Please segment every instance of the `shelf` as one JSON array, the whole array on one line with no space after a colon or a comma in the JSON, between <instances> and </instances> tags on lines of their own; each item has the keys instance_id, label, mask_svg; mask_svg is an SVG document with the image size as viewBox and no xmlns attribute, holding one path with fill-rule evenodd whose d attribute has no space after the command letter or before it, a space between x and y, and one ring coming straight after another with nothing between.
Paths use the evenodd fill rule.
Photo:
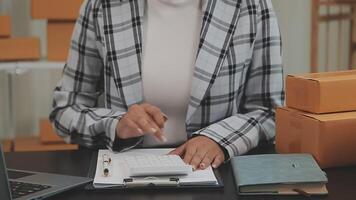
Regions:
<instances>
[{"instance_id":1,"label":"shelf","mask_svg":"<svg viewBox=\"0 0 356 200\"><path fill-rule=\"evenodd\" d=\"M20 61L16 62L0 62L0 71L5 71L9 73L17 74L22 73L29 70L38 69L63 69L65 62L44 61L43 61Z\"/></svg>"},{"instance_id":2,"label":"shelf","mask_svg":"<svg viewBox=\"0 0 356 200\"><path fill-rule=\"evenodd\" d=\"M320 0L320 5L331 5L338 4L336 5L345 4L347 5L352 4L356 4L356 1L354 0Z\"/></svg>"},{"instance_id":3,"label":"shelf","mask_svg":"<svg viewBox=\"0 0 356 200\"><path fill-rule=\"evenodd\" d=\"M356 0L311 0L312 16L312 21L311 44L311 72L319 72L319 67L320 62L319 58L321 49L319 43L321 42L319 33L321 33L319 25L323 23L325 27L323 30L325 37L323 53L325 58L324 63L324 71L329 71L331 67L335 67L335 64L330 64L330 51L337 48L337 54L332 54L334 59L337 61L336 66L338 70L343 70L345 66L351 70L353 65L354 67L356 60L352 58L355 51L353 47L353 38L356 34L355 30L356 22L355 14L356 10ZM331 29L331 23L338 25L337 32L338 41L343 41L342 40L344 36L342 30L343 32L344 21L347 21L350 26L350 34L349 43L348 47L344 47L340 42L338 42L336 46L334 43L330 43L330 36L333 36ZM345 49L348 49L349 58L348 62L346 66L343 63L343 57ZM350 9L346 12L343 10L346 5ZM322 7L325 12L321 13L320 11ZM337 10L334 13L333 9Z\"/></svg>"},{"instance_id":4,"label":"shelf","mask_svg":"<svg viewBox=\"0 0 356 200\"><path fill-rule=\"evenodd\" d=\"M66 143L60 144L42 144L39 137L25 137L23 138L16 138L14 141L14 150L15 152L32 151L49 151L68 150L76 150L78 149L78 145L74 144L64 144Z\"/></svg>"}]
</instances>

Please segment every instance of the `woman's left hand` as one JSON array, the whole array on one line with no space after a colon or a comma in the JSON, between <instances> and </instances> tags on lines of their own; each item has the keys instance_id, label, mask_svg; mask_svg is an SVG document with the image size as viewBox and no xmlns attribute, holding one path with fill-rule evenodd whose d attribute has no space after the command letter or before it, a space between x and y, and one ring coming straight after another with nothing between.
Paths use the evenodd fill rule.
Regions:
<instances>
[{"instance_id":1,"label":"woman's left hand","mask_svg":"<svg viewBox=\"0 0 356 200\"><path fill-rule=\"evenodd\" d=\"M182 157L185 163L192 165L194 169L206 169L210 164L214 168L218 168L225 159L224 153L221 148L216 142L209 138L205 136L198 136L189 140L185 143L179 147L169 153L170 154L178 155Z\"/></svg>"}]
</instances>

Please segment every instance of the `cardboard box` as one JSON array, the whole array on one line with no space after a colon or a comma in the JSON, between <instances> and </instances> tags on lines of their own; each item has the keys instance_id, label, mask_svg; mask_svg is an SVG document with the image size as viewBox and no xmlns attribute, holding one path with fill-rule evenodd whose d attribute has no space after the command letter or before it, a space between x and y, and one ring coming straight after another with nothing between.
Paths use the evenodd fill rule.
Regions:
<instances>
[{"instance_id":1,"label":"cardboard box","mask_svg":"<svg viewBox=\"0 0 356 200\"><path fill-rule=\"evenodd\" d=\"M356 165L356 112L349 112L326 114L317 115L303 112L288 108L278 108L276 112L276 149L278 153L308 153L312 154L322 168L351 165Z\"/></svg>"},{"instance_id":2,"label":"cardboard box","mask_svg":"<svg viewBox=\"0 0 356 200\"><path fill-rule=\"evenodd\" d=\"M52 127L52 125L48 119L40 119L40 140L42 144L46 144L61 143L65 143L65 141L60 137L56 134Z\"/></svg>"},{"instance_id":3,"label":"cardboard box","mask_svg":"<svg viewBox=\"0 0 356 200\"><path fill-rule=\"evenodd\" d=\"M11 20L10 16L6 15L0 15L0 38L7 38L11 36Z\"/></svg>"},{"instance_id":4,"label":"cardboard box","mask_svg":"<svg viewBox=\"0 0 356 200\"><path fill-rule=\"evenodd\" d=\"M8 61L27 60L38 60L40 57L40 42L39 38L35 38L29 37L27 38L16 38L0 39L0 61Z\"/></svg>"},{"instance_id":5,"label":"cardboard box","mask_svg":"<svg viewBox=\"0 0 356 200\"><path fill-rule=\"evenodd\" d=\"M78 149L78 145L74 144L43 144L41 143L39 138L37 137L25 137L21 138L16 138L14 141L14 150L15 152L32 151L49 151L68 150L76 150Z\"/></svg>"},{"instance_id":6,"label":"cardboard box","mask_svg":"<svg viewBox=\"0 0 356 200\"><path fill-rule=\"evenodd\" d=\"M84 0L31 0L31 15L33 19L39 19L58 20L62 20L60 21L67 20L72 21L76 20L79 15L79 13L80 7L83 1Z\"/></svg>"},{"instance_id":7,"label":"cardboard box","mask_svg":"<svg viewBox=\"0 0 356 200\"><path fill-rule=\"evenodd\" d=\"M66 61L67 59L71 41L71 38L75 23L73 22L53 22L49 21L47 27L47 50L48 54L47 59L51 61Z\"/></svg>"},{"instance_id":8,"label":"cardboard box","mask_svg":"<svg viewBox=\"0 0 356 200\"><path fill-rule=\"evenodd\" d=\"M334 72L297 75L295 76L291 75L287 76L286 83L286 103L287 107L295 108L301 110L313 113L327 113L349 111L356 110L356 70L352 70L348 71Z\"/></svg>"},{"instance_id":9,"label":"cardboard box","mask_svg":"<svg viewBox=\"0 0 356 200\"><path fill-rule=\"evenodd\" d=\"M12 150L12 140L8 139L4 139L6 140L1 140L2 148L3 152L11 152Z\"/></svg>"}]
</instances>

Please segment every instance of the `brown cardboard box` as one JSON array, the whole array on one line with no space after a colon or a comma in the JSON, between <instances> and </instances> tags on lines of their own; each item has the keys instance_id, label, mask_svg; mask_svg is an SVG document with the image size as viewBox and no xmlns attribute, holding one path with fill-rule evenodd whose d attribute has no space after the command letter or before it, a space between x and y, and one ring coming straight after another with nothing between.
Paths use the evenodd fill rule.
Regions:
<instances>
[{"instance_id":1,"label":"brown cardboard box","mask_svg":"<svg viewBox=\"0 0 356 200\"><path fill-rule=\"evenodd\" d=\"M295 108L301 110L313 113L326 113L356 110L356 70L349 70L351 71L333 72L299 75L295 76L291 75L287 76L286 83L286 103L287 107Z\"/></svg>"},{"instance_id":2,"label":"brown cardboard box","mask_svg":"<svg viewBox=\"0 0 356 200\"><path fill-rule=\"evenodd\" d=\"M6 38L11 36L11 20L10 16L6 15L0 15L0 38L4 38L4 37Z\"/></svg>"},{"instance_id":3,"label":"brown cardboard box","mask_svg":"<svg viewBox=\"0 0 356 200\"><path fill-rule=\"evenodd\" d=\"M317 115L303 112L288 108L278 108L276 115L276 149L278 153L308 153L312 154L322 168L350 165L356 165L356 112L349 112L326 114Z\"/></svg>"},{"instance_id":4,"label":"brown cardboard box","mask_svg":"<svg viewBox=\"0 0 356 200\"><path fill-rule=\"evenodd\" d=\"M55 133L52 127L52 125L48 119L40 119L40 139L41 143L46 144L61 143L65 143L64 140Z\"/></svg>"},{"instance_id":5,"label":"brown cardboard box","mask_svg":"<svg viewBox=\"0 0 356 200\"><path fill-rule=\"evenodd\" d=\"M8 139L4 139L6 140L1 140L2 148L3 152L11 152L12 150L12 140Z\"/></svg>"},{"instance_id":6,"label":"brown cardboard box","mask_svg":"<svg viewBox=\"0 0 356 200\"><path fill-rule=\"evenodd\" d=\"M67 150L76 150L78 149L78 145L74 144L41 144L40 139L37 137L24 137L22 138L16 138L14 141L14 150L15 152L30 151L48 151Z\"/></svg>"},{"instance_id":7,"label":"brown cardboard box","mask_svg":"<svg viewBox=\"0 0 356 200\"><path fill-rule=\"evenodd\" d=\"M70 46L72 33L74 28L75 23L73 22L50 22L52 21L48 22L47 31L47 48L48 54L47 59L53 61L66 61L67 59L68 54Z\"/></svg>"},{"instance_id":8,"label":"brown cardboard box","mask_svg":"<svg viewBox=\"0 0 356 200\"><path fill-rule=\"evenodd\" d=\"M38 19L59 20L65 20L74 21L79 16L79 12L81 4L82 4L83 0L31 0L31 15L33 19Z\"/></svg>"},{"instance_id":9,"label":"brown cardboard box","mask_svg":"<svg viewBox=\"0 0 356 200\"><path fill-rule=\"evenodd\" d=\"M40 40L37 38L27 37L29 38L16 38L0 39L0 61L7 61L26 60L38 60L40 57Z\"/></svg>"}]
</instances>

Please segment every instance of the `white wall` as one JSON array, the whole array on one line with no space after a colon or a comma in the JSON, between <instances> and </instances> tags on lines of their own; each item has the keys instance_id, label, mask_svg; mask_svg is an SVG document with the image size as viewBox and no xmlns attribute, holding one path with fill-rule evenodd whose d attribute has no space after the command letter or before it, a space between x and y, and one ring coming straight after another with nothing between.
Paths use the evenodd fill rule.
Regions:
<instances>
[{"instance_id":1,"label":"white wall","mask_svg":"<svg viewBox=\"0 0 356 200\"><path fill-rule=\"evenodd\" d=\"M310 47L311 21L310 23L311 15L311 7L310 0L272 0L277 14L282 35L283 47L283 52L284 70L285 74L294 73L308 72L310 68Z\"/></svg>"}]
</instances>

